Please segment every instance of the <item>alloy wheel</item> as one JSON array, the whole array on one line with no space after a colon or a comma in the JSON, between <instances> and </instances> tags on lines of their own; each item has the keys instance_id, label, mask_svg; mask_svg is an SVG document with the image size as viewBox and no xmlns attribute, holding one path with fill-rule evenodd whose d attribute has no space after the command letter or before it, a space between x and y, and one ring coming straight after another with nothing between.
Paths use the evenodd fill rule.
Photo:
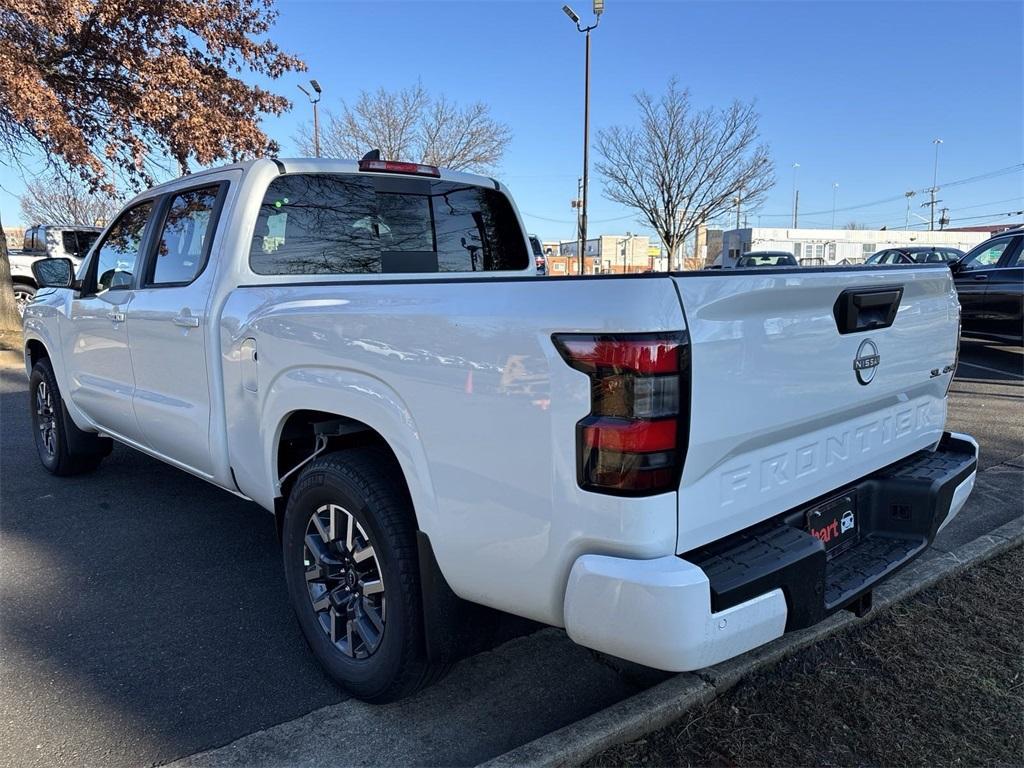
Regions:
<instances>
[{"instance_id":1,"label":"alloy wheel","mask_svg":"<svg viewBox=\"0 0 1024 768\"><path fill-rule=\"evenodd\" d=\"M336 504L326 504L317 509L307 525L303 556L308 594L318 622L334 646L346 656L356 659L367 659L380 647L386 618L386 601L383 577L376 553L367 533L350 512Z\"/></svg>"},{"instance_id":2,"label":"alloy wheel","mask_svg":"<svg viewBox=\"0 0 1024 768\"><path fill-rule=\"evenodd\" d=\"M40 381L37 386L35 400L36 407L37 425L42 443L48 455L52 457L56 455L57 449L57 435L56 414L54 409L52 393L45 381Z\"/></svg>"},{"instance_id":3,"label":"alloy wheel","mask_svg":"<svg viewBox=\"0 0 1024 768\"><path fill-rule=\"evenodd\" d=\"M34 297L34 293L29 292L15 288L14 290L15 304L19 317L24 317L25 309Z\"/></svg>"}]
</instances>

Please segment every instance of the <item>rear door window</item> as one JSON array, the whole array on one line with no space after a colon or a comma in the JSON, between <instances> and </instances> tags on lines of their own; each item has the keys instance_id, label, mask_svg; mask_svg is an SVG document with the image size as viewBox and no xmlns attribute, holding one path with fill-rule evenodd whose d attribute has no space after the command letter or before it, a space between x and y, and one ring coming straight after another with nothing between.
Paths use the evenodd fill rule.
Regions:
<instances>
[{"instance_id":1,"label":"rear door window","mask_svg":"<svg viewBox=\"0 0 1024 768\"><path fill-rule=\"evenodd\" d=\"M262 202L250 250L250 266L258 274L376 274L499 271L527 269L529 261L525 240L508 198L494 189L434 179L327 174L291 174L272 181Z\"/></svg>"},{"instance_id":2,"label":"rear door window","mask_svg":"<svg viewBox=\"0 0 1024 768\"><path fill-rule=\"evenodd\" d=\"M68 255L81 258L86 255L98 236L99 232L93 232L70 230L66 230L61 233L63 250Z\"/></svg>"}]
</instances>

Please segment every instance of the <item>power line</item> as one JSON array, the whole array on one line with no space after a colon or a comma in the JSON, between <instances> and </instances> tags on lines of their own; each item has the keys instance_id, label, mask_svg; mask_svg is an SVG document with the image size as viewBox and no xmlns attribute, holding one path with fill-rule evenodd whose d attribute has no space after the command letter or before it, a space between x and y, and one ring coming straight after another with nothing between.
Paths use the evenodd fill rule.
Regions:
<instances>
[{"instance_id":1,"label":"power line","mask_svg":"<svg viewBox=\"0 0 1024 768\"><path fill-rule=\"evenodd\" d=\"M520 211L524 217L529 217L551 223L568 224L575 225L575 221L555 219L542 216L523 211ZM601 219L590 219L590 223L606 223L631 219L638 218L638 214L631 214L617 217Z\"/></svg>"},{"instance_id":2,"label":"power line","mask_svg":"<svg viewBox=\"0 0 1024 768\"><path fill-rule=\"evenodd\" d=\"M894 212L892 213L872 218L864 224L872 228L877 228L883 225L890 229L904 229L904 212ZM1016 202L1024 200L1024 197L1017 197L966 206L958 206L953 210L960 211L969 210L996 205L1009 202ZM950 220L966 220L970 218L985 218L993 216L1003 215L998 213L984 214L974 217L960 217ZM921 226L927 222L913 222L912 227Z\"/></svg>"},{"instance_id":3,"label":"power line","mask_svg":"<svg viewBox=\"0 0 1024 768\"><path fill-rule=\"evenodd\" d=\"M1024 171L1024 162L998 169L974 176L942 183L936 185L940 188L952 187L986 180L1013 173ZM905 200L905 192L899 195L861 204L834 209L837 213L863 209L892 202ZM831 213L832 208L825 210L802 213L803 216L827 215ZM791 212L775 214L758 214L765 218L791 217ZM922 189L914 190L915 194L924 194L930 191L931 187L926 187Z\"/></svg>"}]
</instances>

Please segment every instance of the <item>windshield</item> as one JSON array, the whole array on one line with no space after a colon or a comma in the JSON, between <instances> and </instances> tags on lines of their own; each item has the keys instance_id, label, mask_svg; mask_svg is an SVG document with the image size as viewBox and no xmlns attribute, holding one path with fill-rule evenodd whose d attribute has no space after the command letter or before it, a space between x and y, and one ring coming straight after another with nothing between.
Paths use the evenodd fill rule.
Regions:
<instances>
[{"instance_id":1,"label":"windshield","mask_svg":"<svg viewBox=\"0 0 1024 768\"><path fill-rule=\"evenodd\" d=\"M936 250L916 252L912 254L914 261L918 263L950 263L958 260L963 254L959 251L948 249L943 250Z\"/></svg>"},{"instance_id":2,"label":"windshield","mask_svg":"<svg viewBox=\"0 0 1024 768\"><path fill-rule=\"evenodd\" d=\"M737 265L739 267L781 266L798 266L794 256L790 254L748 254L741 257Z\"/></svg>"}]
</instances>

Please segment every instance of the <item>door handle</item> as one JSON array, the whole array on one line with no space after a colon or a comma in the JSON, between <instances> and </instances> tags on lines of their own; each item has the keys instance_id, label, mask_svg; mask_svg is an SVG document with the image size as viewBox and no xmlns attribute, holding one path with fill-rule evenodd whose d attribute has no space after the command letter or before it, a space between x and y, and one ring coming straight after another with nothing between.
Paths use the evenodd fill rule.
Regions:
<instances>
[{"instance_id":1,"label":"door handle","mask_svg":"<svg viewBox=\"0 0 1024 768\"><path fill-rule=\"evenodd\" d=\"M107 316L112 322L116 323L120 323L125 321L125 315L123 312L115 311L108 311Z\"/></svg>"},{"instance_id":2,"label":"door handle","mask_svg":"<svg viewBox=\"0 0 1024 768\"><path fill-rule=\"evenodd\" d=\"M989 276L985 274L980 274L982 275L976 275L974 276L974 280L978 281L982 281L987 280Z\"/></svg>"},{"instance_id":3,"label":"door handle","mask_svg":"<svg viewBox=\"0 0 1024 768\"><path fill-rule=\"evenodd\" d=\"M178 315L173 318L172 321L175 325L186 328L198 328L200 324L200 320L199 317L188 315Z\"/></svg>"}]
</instances>

